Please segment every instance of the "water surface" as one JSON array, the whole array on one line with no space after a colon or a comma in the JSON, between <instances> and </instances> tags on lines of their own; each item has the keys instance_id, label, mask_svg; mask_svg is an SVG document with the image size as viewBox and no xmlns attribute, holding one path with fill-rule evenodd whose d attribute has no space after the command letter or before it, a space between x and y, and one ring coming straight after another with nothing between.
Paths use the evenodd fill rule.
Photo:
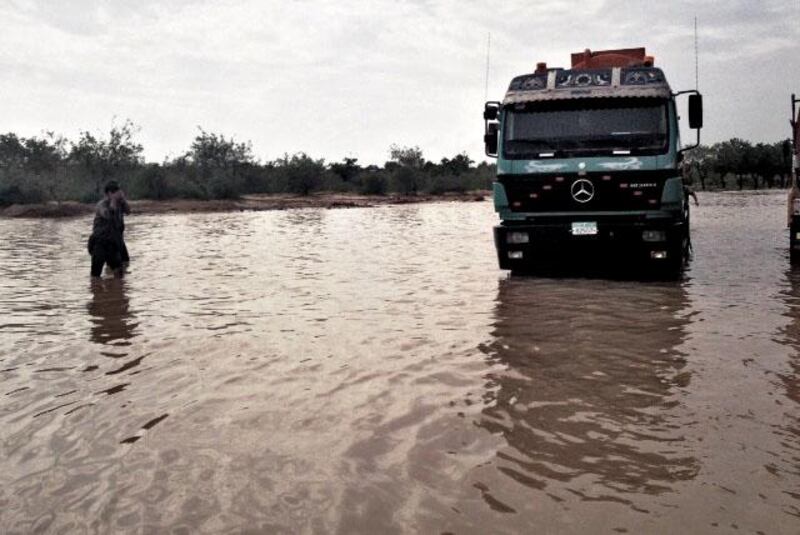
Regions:
<instances>
[{"instance_id":1,"label":"water surface","mask_svg":"<svg viewBox=\"0 0 800 535\"><path fill-rule=\"evenodd\" d=\"M800 274L789 270L783 194L705 194L693 215L695 256L684 279L676 282L510 277L497 270L491 234L495 218L490 203L449 203L357 209L129 217L127 239L134 260L127 278L91 284L85 242L91 220L0 220L0 526L3 532L174 532L553 533L798 533L800 527Z\"/></svg>"}]
</instances>

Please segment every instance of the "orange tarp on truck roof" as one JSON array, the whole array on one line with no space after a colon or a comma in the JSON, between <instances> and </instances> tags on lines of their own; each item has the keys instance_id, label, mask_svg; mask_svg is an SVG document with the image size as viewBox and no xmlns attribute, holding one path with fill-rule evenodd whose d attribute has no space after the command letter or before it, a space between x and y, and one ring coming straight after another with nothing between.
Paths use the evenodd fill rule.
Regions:
<instances>
[{"instance_id":1,"label":"orange tarp on truck roof","mask_svg":"<svg viewBox=\"0 0 800 535\"><path fill-rule=\"evenodd\" d=\"M582 52L571 54L572 69L587 69L638 66L653 66L653 58L646 55L645 47L639 48L605 50L593 52L588 49Z\"/></svg>"}]
</instances>

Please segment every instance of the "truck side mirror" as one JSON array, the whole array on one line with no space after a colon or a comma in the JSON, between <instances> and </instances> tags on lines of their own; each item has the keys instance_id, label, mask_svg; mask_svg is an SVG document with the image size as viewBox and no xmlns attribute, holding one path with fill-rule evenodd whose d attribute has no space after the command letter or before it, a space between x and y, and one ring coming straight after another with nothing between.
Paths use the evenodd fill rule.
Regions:
<instances>
[{"instance_id":1,"label":"truck side mirror","mask_svg":"<svg viewBox=\"0 0 800 535\"><path fill-rule=\"evenodd\" d=\"M703 125L703 115L702 96L699 94L691 94L688 98L689 122L690 129L700 129Z\"/></svg>"},{"instance_id":2,"label":"truck side mirror","mask_svg":"<svg viewBox=\"0 0 800 535\"><path fill-rule=\"evenodd\" d=\"M484 136L485 150L486 155L496 157L498 150L498 131L499 123L495 122L487 123L486 132Z\"/></svg>"},{"instance_id":3,"label":"truck side mirror","mask_svg":"<svg viewBox=\"0 0 800 535\"><path fill-rule=\"evenodd\" d=\"M485 103L483 117L485 121L493 121L497 119L499 113L500 103L498 102L491 101Z\"/></svg>"}]
</instances>

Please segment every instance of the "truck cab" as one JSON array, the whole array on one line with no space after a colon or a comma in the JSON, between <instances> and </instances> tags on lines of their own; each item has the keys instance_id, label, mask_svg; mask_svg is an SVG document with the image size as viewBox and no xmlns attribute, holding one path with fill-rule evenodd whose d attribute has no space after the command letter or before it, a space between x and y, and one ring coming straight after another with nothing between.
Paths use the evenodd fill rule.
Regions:
<instances>
[{"instance_id":1,"label":"truck cab","mask_svg":"<svg viewBox=\"0 0 800 535\"><path fill-rule=\"evenodd\" d=\"M790 264L795 265L800 264L800 183L798 182L800 179L800 110L796 109L800 100L793 93L791 96L791 103L792 111L790 120L790 124L792 129L792 142L789 148L790 154L784 156L789 156L791 160L791 187L789 192L788 207L790 238L789 250L790 252Z\"/></svg>"},{"instance_id":2,"label":"truck cab","mask_svg":"<svg viewBox=\"0 0 800 535\"><path fill-rule=\"evenodd\" d=\"M561 260L588 267L600 263L637 261L676 273L682 269L690 245L689 208L682 170L683 150L680 141L676 96L689 92L689 126L698 130L702 127L702 99L697 91L673 93L662 70L654 66L644 48L573 53L571 69L549 68L541 62L533 73L514 77L502 102L487 102L484 109L486 154L497 158L497 178L494 184L494 205L501 222L493 229L500 269L525 270Z\"/></svg>"}]
</instances>

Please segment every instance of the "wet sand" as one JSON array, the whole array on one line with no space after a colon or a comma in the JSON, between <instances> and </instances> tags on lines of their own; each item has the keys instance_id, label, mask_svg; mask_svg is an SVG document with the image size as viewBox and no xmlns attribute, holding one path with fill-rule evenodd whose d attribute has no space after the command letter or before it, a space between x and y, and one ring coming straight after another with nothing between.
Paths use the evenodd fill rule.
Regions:
<instances>
[{"instance_id":1,"label":"wet sand","mask_svg":"<svg viewBox=\"0 0 800 535\"><path fill-rule=\"evenodd\" d=\"M0 524L4 533L244 533L798 533L800 510L800 272L789 269L783 193L702 194L693 214L695 255L682 281L668 282L582 278L510 277L496 268L491 228L496 219L490 203L433 203L340 210L308 209L265 212L135 215L128 220L128 243L134 260L127 278L90 284L84 243L91 219L0 219L0 370Z\"/></svg>"}]
</instances>

